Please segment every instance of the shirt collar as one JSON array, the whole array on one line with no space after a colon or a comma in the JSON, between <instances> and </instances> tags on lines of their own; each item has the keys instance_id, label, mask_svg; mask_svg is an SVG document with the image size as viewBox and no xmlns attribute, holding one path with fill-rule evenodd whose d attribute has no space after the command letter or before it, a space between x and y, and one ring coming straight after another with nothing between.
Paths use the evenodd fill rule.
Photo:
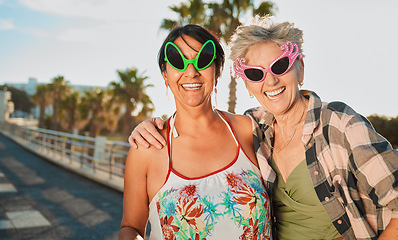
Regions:
<instances>
[{"instance_id":1,"label":"shirt collar","mask_svg":"<svg viewBox=\"0 0 398 240\"><path fill-rule=\"evenodd\" d=\"M308 107L304 126L303 130L302 141L304 144L308 144L309 140L310 140L312 135L320 124L320 115L322 106L322 102L318 95L314 92L307 90L300 90L300 92L305 98L309 100L309 104ZM259 111L264 113L259 120L259 124L263 126L269 126L262 129L266 129L265 136L269 137L273 137L273 126L274 118L273 114L272 114L263 108L261 108L265 111Z\"/></svg>"}]
</instances>

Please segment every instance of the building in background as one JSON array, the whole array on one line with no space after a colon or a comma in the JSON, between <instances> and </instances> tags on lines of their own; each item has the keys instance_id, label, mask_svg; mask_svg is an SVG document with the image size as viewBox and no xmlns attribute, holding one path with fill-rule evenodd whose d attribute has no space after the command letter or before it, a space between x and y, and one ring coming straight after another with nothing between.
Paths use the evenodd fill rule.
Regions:
<instances>
[{"instance_id":1,"label":"building in background","mask_svg":"<svg viewBox=\"0 0 398 240\"><path fill-rule=\"evenodd\" d=\"M3 123L9 119L9 115L14 111L14 105L12 101L11 103L11 92L2 90L0 90L0 123Z\"/></svg>"},{"instance_id":2,"label":"building in background","mask_svg":"<svg viewBox=\"0 0 398 240\"><path fill-rule=\"evenodd\" d=\"M5 83L6 86L17 88L17 89L25 91L28 95L32 96L35 92L36 86L39 85L39 84L36 78L32 77L28 78L28 83Z\"/></svg>"}]
</instances>

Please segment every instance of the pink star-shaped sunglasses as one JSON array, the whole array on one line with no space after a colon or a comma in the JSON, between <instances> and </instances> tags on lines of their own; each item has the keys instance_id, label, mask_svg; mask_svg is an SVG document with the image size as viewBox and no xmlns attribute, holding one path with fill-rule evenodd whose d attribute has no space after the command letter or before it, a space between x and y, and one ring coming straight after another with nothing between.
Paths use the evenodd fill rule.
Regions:
<instances>
[{"instance_id":1,"label":"pink star-shaped sunglasses","mask_svg":"<svg viewBox=\"0 0 398 240\"><path fill-rule=\"evenodd\" d=\"M287 41L282 45L281 44L280 49L285 51L271 63L269 68L266 69L260 66L245 65L246 59L244 58L237 58L234 63L233 67L235 72L235 74L248 81L253 82L260 82L264 80L266 76L267 72L269 72L275 76L279 76L283 75L289 71L293 65L293 64L298 57L302 58L303 56L299 51L298 44Z\"/></svg>"}]
</instances>

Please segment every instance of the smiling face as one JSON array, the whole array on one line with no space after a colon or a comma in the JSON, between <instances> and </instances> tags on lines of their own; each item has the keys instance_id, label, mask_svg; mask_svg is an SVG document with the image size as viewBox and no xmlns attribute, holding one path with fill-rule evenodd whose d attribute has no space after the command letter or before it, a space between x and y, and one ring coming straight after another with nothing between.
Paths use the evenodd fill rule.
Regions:
<instances>
[{"instance_id":1,"label":"smiling face","mask_svg":"<svg viewBox=\"0 0 398 240\"><path fill-rule=\"evenodd\" d=\"M246 86L250 94L254 95L261 105L276 116L286 114L300 98L298 83L302 81L303 74L297 72L297 68L293 67L285 74L281 76L275 76L269 73L267 73L263 82L253 82L245 81ZM248 65L260 66L264 68L269 68L272 62L283 53L283 52L277 44L271 41L264 42L256 44L250 47L245 57L247 66Z\"/></svg>"},{"instance_id":2,"label":"smiling face","mask_svg":"<svg viewBox=\"0 0 398 240\"><path fill-rule=\"evenodd\" d=\"M193 64L188 65L185 71L179 71L175 69L167 63L166 66L166 70L162 73L166 86L168 85L173 93L177 107L184 106L196 107L205 104L210 104L211 107L210 97L217 79L215 65L214 61L209 67L203 70L199 71L195 68ZM188 36L183 35L184 40L179 36L174 42L186 59L190 60L196 57L203 44Z\"/></svg>"}]
</instances>

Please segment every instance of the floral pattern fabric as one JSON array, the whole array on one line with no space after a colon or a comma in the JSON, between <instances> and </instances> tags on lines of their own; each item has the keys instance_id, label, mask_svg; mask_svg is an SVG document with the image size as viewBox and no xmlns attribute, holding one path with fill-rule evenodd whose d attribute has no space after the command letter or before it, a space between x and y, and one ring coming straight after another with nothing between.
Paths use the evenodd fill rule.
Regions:
<instances>
[{"instance_id":1,"label":"floral pattern fabric","mask_svg":"<svg viewBox=\"0 0 398 240\"><path fill-rule=\"evenodd\" d=\"M171 171L168 180L151 202L149 220L152 228L161 228L161 231L154 231L164 237L155 236L151 231L150 239L181 240L238 239L245 240L272 239L271 234L269 206L269 199L258 170L241 151L236 162L230 167L213 175L194 180L182 178Z\"/></svg>"}]
</instances>

